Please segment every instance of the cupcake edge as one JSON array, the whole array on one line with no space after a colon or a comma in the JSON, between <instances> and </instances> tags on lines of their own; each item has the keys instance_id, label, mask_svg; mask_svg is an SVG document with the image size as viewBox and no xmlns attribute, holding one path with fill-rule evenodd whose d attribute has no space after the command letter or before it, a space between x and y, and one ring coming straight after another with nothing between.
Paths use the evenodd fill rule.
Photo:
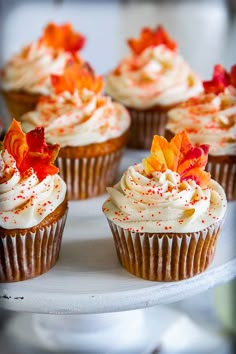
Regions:
<instances>
[{"instance_id":1,"label":"cupcake edge","mask_svg":"<svg viewBox=\"0 0 236 354\"><path fill-rule=\"evenodd\" d=\"M127 271L136 276L146 280L167 282L170 281L177 281L190 278L203 272L211 263L214 257L218 235L222 225L223 219L198 232L186 233L148 233L132 232L117 225L107 219L112 233L118 258L120 263Z\"/></svg>"},{"instance_id":2,"label":"cupcake edge","mask_svg":"<svg viewBox=\"0 0 236 354\"><path fill-rule=\"evenodd\" d=\"M112 185L115 179L120 161L129 136L129 129L118 138L111 139L102 143L92 144L85 146L72 147L68 146L60 149L56 162L59 169L59 174L66 183L67 187L67 198L70 200L82 200L100 195L106 192L106 187Z\"/></svg>"},{"instance_id":3,"label":"cupcake edge","mask_svg":"<svg viewBox=\"0 0 236 354\"><path fill-rule=\"evenodd\" d=\"M38 225L28 229L15 229L11 230L0 228L0 283L16 282L36 277L45 273L54 266L58 259L60 251L63 232L67 216L68 207L66 198L64 202L59 205L55 211L50 214Z\"/></svg>"}]
</instances>

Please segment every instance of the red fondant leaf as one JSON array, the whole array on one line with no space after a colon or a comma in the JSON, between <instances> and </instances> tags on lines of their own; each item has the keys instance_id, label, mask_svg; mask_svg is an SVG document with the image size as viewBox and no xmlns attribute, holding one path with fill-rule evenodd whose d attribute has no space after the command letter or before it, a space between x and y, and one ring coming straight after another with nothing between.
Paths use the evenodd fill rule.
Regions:
<instances>
[{"instance_id":1,"label":"red fondant leaf","mask_svg":"<svg viewBox=\"0 0 236 354\"><path fill-rule=\"evenodd\" d=\"M177 172L182 176L183 176L187 173L188 175L190 170L192 174L193 169L202 168L204 169L206 165L207 161L208 152L209 148L208 145L203 145L199 146L195 146L197 147L189 146L189 151L186 151L186 154L183 154L179 161L178 167L177 168Z\"/></svg>"},{"instance_id":2,"label":"red fondant leaf","mask_svg":"<svg viewBox=\"0 0 236 354\"><path fill-rule=\"evenodd\" d=\"M166 46L171 50L175 51L177 49L177 45L176 42L171 39L168 34L162 26L158 26L157 28L153 30L147 27L146 27L142 29L140 34L140 38L137 39L131 38L127 41L129 46L134 53L138 55L142 53L146 48L160 45L162 44Z\"/></svg>"},{"instance_id":3,"label":"red fondant leaf","mask_svg":"<svg viewBox=\"0 0 236 354\"><path fill-rule=\"evenodd\" d=\"M31 131L26 134L22 131L20 123L15 120L13 120L7 132L3 141L3 149L7 150L9 154L13 156L16 162L16 165L20 172L23 173L28 169L32 167L40 180L43 180L48 174L52 175L58 173L58 168L52 164L56 158L60 148L58 144L51 145L47 145L44 138L44 128L39 127Z\"/></svg>"},{"instance_id":4,"label":"red fondant leaf","mask_svg":"<svg viewBox=\"0 0 236 354\"><path fill-rule=\"evenodd\" d=\"M56 75L51 75L51 80L55 93L58 94L65 91L68 91L73 94L77 89L79 92L85 88L94 92L97 93L101 91L103 86L103 81L101 76L96 77L93 70L89 64L85 63L81 64L74 61L75 62L68 62L65 68L62 76Z\"/></svg>"},{"instance_id":5,"label":"red fondant leaf","mask_svg":"<svg viewBox=\"0 0 236 354\"><path fill-rule=\"evenodd\" d=\"M42 152L45 146L44 131L45 130L41 127L37 127L37 128L27 133L26 136L27 143L30 151L38 152Z\"/></svg>"},{"instance_id":6,"label":"red fondant leaf","mask_svg":"<svg viewBox=\"0 0 236 354\"><path fill-rule=\"evenodd\" d=\"M218 94L224 91L225 87L226 87L232 84L231 81L231 75L226 71L222 65L219 64L214 66L213 75L212 79L208 81L204 81L203 84L204 88L206 93L211 93ZM234 77L234 72L232 76ZM235 70L234 68L233 71Z\"/></svg>"},{"instance_id":7,"label":"red fondant leaf","mask_svg":"<svg viewBox=\"0 0 236 354\"><path fill-rule=\"evenodd\" d=\"M67 23L61 25L57 25L53 23L49 23L44 30L43 35L41 38L42 43L46 45L55 49L59 49L73 53L74 53L82 49L85 43L85 38L82 34L74 32L72 28L71 24Z\"/></svg>"},{"instance_id":8,"label":"red fondant leaf","mask_svg":"<svg viewBox=\"0 0 236 354\"><path fill-rule=\"evenodd\" d=\"M172 139L170 143L163 137L159 136L154 136L151 149L151 155L145 159L143 161L145 172L149 175L156 171L164 172L168 169L175 171L180 175L181 180L194 179L199 184L204 187L208 184L210 177L208 173L204 171L207 162L209 146L207 145L193 146L190 141L185 131L178 134Z\"/></svg>"},{"instance_id":9,"label":"red fondant leaf","mask_svg":"<svg viewBox=\"0 0 236 354\"><path fill-rule=\"evenodd\" d=\"M190 170L185 172L181 177L181 181L192 179L193 180L199 185L203 187L207 186L209 182L210 178L210 175L205 171L201 169L196 167L197 168L193 168Z\"/></svg>"},{"instance_id":10,"label":"red fondant leaf","mask_svg":"<svg viewBox=\"0 0 236 354\"><path fill-rule=\"evenodd\" d=\"M232 66L230 72L230 81L232 86L236 87L236 64Z\"/></svg>"}]
</instances>

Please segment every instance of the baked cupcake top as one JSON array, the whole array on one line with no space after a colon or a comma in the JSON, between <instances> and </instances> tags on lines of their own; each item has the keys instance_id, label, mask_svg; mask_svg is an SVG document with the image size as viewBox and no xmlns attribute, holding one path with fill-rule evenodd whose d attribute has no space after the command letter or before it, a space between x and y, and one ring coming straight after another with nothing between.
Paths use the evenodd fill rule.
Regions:
<instances>
[{"instance_id":1,"label":"baked cupcake top","mask_svg":"<svg viewBox=\"0 0 236 354\"><path fill-rule=\"evenodd\" d=\"M43 128L37 128L24 135L19 122L13 120L6 134L1 147L0 156L0 227L7 229L16 229L29 228L37 225L47 216L51 213L64 201L66 192L66 187L65 183L58 174L58 168L52 164L59 152L59 145L46 145L44 138L44 132Z\"/></svg>"},{"instance_id":2,"label":"baked cupcake top","mask_svg":"<svg viewBox=\"0 0 236 354\"><path fill-rule=\"evenodd\" d=\"M185 129L187 132L192 143L197 144L202 144L206 143L210 144L209 154L214 155L236 155L236 66L235 64L228 73L221 65L215 65L212 80L203 82L204 88L204 93L196 98L193 98L168 112L168 120L166 128L175 134Z\"/></svg>"},{"instance_id":3,"label":"baked cupcake top","mask_svg":"<svg viewBox=\"0 0 236 354\"><path fill-rule=\"evenodd\" d=\"M79 61L82 61L79 55L79 51L84 46L85 38L82 34L74 32L71 25L68 23L60 25L49 23L44 30L41 37L24 48L21 52L16 54L7 62L5 67L2 71L2 81L1 86L6 91L21 91L33 94L38 94L49 95L51 91L51 85L50 74L62 74L66 63L69 59L74 58Z\"/></svg>"},{"instance_id":4,"label":"baked cupcake top","mask_svg":"<svg viewBox=\"0 0 236 354\"><path fill-rule=\"evenodd\" d=\"M109 220L125 229L137 232L159 233L160 232L173 233L192 232L199 231L222 219L225 213L227 203L225 194L222 188L218 183L211 179L209 174L203 170L207 162L208 145L193 146L190 142L186 133L183 131L172 139L170 143L164 138L160 136L154 136L151 148L151 155L138 164L129 167L122 177L119 183L112 187L106 188L110 196L103 206L103 211Z\"/></svg>"},{"instance_id":5,"label":"baked cupcake top","mask_svg":"<svg viewBox=\"0 0 236 354\"><path fill-rule=\"evenodd\" d=\"M54 94L49 97L41 98L37 106L35 111L29 112L22 117L22 126L24 131L28 131L39 125L45 127L45 136L48 143L59 143L61 147L68 146L83 146L95 143L100 143L120 136L129 128L130 122L130 118L126 109L120 104L112 101L110 97L101 95L103 84L102 77L96 76L90 66L86 63L81 65L74 61L68 63L62 76L52 75L52 83L54 90Z\"/></svg>"},{"instance_id":6,"label":"baked cupcake top","mask_svg":"<svg viewBox=\"0 0 236 354\"><path fill-rule=\"evenodd\" d=\"M174 105L198 94L203 90L201 81L198 77L183 59L177 52L177 45L169 36L162 26L159 26L153 30L147 27L143 28L139 39L128 39L128 44L131 50L131 54L122 60L116 68L108 74L105 88L107 93L115 99L129 107L140 109L147 109L156 106L160 106L164 107Z\"/></svg>"}]
</instances>

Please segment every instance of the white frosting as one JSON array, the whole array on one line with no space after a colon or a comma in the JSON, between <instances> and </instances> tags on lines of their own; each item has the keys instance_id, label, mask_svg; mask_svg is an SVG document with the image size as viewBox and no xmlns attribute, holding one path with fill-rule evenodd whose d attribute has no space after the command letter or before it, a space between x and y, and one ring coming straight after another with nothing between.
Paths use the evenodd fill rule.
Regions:
<instances>
[{"instance_id":1,"label":"white frosting","mask_svg":"<svg viewBox=\"0 0 236 354\"><path fill-rule=\"evenodd\" d=\"M166 128L175 135L185 129L187 131L189 138L193 144L209 144L210 146L209 154L214 155L236 155L236 89L229 88L225 90L225 92L218 95L211 94L200 96L194 104L190 103L171 110L168 113L168 120Z\"/></svg>"},{"instance_id":2,"label":"white frosting","mask_svg":"<svg viewBox=\"0 0 236 354\"><path fill-rule=\"evenodd\" d=\"M182 181L181 183L179 174L170 170L163 172L156 172L152 173L151 178L146 176L144 170L142 163L129 167L122 177L120 182L113 187L107 188L110 198L103 204L103 210L108 219L117 225L135 232L145 232L152 233L167 232L171 233L194 232L204 229L224 217L227 203L225 194L221 186L213 180L211 180L208 188L202 189L194 180Z\"/></svg>"},{"instance_id":3,"label":"white frosting","mask_svg":"<svg viewBox=\"0 0 236 354\"><path fill-rule=\"evenodd\" d=\"M133 55L123 60L118 67L119 74L112 72L108 74L106 85L106 92L115 99L129 107L141 109L147 109L157 105L164 106L174 105L198 94L203 90L201 81L195 73L190 68L180 55L163 45L154 47L150 47L143 51L139 56Z\"/></svg>"},{"instance_id":4,"label":"white frosting","mask_svg":"<svg viewBox=\"0 0 236 354\"><path fill-rule=\"evenodd\" d=\"M130 118L128 112L121 104L113 102L110 98L97 95L90 91L84 89L80 96L77 91L73 95L68 92L63 92L62 94L53 96L48 99L40 101L35 111L29 112L22 117L22 129L27 132L33 129L37 126L41 126L45 127L45 137L47 142L52 144L59 143L61 147L68 146L83 146L94 143L100 143L120 136L129 128L130 122Z\"/></svg>"},{"instance_id":5,"label":"white frosting","mask_svg":"<svg viewBox=\"0 0 236 354\"><path fill-rule=\"evenodd\" d=\"M6 65L4 69L4 74L1 85L3 89L7 91L12 90L20 91L21 90L31 93L38 94L49 95L52 90L50 75L55 74L59 75L62 74L66 63L71 57L71 53L60 50L55 51L55 49L46 46L37 41L29 46L29 51L25 57L22 53L14 55L10 61Z\"/></svg>"},{"instance_id":6,"label":"white frosting","mask_svg":"<svg viewBox=\"0 0 236 354\"><path fill-rule=\"evenodd\" d=\"M66 187L65 183L58 174L53 175L49 175L41 181L39 181L32 168L28 169L22 176L16 166L15 159L6 151L0 151L0 226L6 229L29 228L37 225L47 216L51 213L64 201L66 192Z\"/></svg>"}]
</instances>

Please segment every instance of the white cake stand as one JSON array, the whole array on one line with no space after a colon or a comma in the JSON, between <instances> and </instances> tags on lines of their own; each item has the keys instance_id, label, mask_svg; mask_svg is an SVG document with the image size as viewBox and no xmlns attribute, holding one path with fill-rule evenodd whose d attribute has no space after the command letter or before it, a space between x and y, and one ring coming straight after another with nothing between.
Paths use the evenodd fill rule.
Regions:
<instances>
[{"instance_id":1,"label":"white cake stand","mask_svg":"<svg viewBox=\"0 0 236 354\"><path fill-rule=\"evenodd\" d=\"M122 268L117 259L111 233L106 220L101 210L101 206L107 195L79 202L70 202L68 216L64 234L60 258L55 267L47 273L37 278L23 282L7 284L2 284L0 291L0 308L32 314L27 319L28 326L40 340L41 345L56 352L74 350L78 353L144 353L145 347L153 341L157 342L158 337L167 327L180 319L181 315L167 308L160 307L152 308L151 306L169 304L204 291L212 287L232 279L236 276L235 224L236 208L236 202L229 202L226 217L218 242L215 259L209 268L204 273L187 280L176 282L162 283L142 280L130 274ZM138 162L148 153L129 151L122 162L121 171L131 164ZM26 315L22 314L14 328L23 328ZM32 338L33 334L27 336Z\"/></svg>"}]
</instances>

